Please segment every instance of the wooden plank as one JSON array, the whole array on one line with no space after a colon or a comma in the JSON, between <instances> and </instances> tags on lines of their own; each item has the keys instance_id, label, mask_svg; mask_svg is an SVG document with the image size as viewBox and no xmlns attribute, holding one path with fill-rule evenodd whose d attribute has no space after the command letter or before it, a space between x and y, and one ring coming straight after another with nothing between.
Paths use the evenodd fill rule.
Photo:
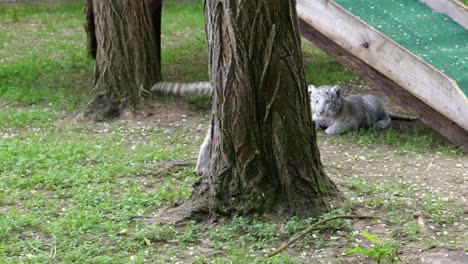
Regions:
<instances>
[{"instance_id":1,"label":"wooden plank","mask_svg":"<svg viewBox=\"0 0 468 264\"><path fill-rule=\"evenodd\" d=\"M468 30L468 8L462 4L457 1L453 0L419 0L419 2L422 2L433 10L442 13L446 15L463 27Z\"/></svg>"},{"instance_id":2,"label":"wooden plank","mask_svg":"<svg viewBox=\"0 0 468 264\"><path fill-rule=\"evenodd\" d=\"M311 26L305 21L299 18L299 23L301 35L306 39L322 50L341 64L347 67L367 81L372 83L383 90L386 94L396 102L417 115L421 120L424 123L439 133L457 146L461 147L463 151L468 152L468 131L459 126L443 115L429 106L388 77L381 73L337 43L329 38L318 30Z\"/></svg>"},{"instance_id":3,"label":"wooden plank","mask_svg":"<svg viewBox=\"0 0 468 264\"><path fill-rule=\"evenodd\" d=\"M425 62L348 12L332 1L326 0L297 0L297 11L300 18L306 23L320 31L328 38L337 43L342 47L371 66L408 91L426 104L441 113L459 126L468 131L468 99L454 81L441 72Z\"/></svg>"}]
</instances>

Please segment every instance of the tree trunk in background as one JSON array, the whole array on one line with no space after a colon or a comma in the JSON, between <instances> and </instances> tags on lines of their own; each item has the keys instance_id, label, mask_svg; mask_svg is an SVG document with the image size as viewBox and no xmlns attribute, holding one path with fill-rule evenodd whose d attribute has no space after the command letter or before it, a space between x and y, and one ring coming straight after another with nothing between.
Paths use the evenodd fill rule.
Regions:
<instances>
[{"instance_id":1,"label":"tree trunk in background","mask_svg":"<svg viewBox=\"0 0 468 264\"><path fill-rule=\"evenodd\" d=\"M183 220L173 216L178 210L181 217L193 217L197 214L242 214L274 212L286 215L309 216L317 216L329 211L330 202L338 201L339 193L334 183L327 177L323 171L311 116L310 104L304 75L299 34L294 0L249 1L231 0L205 0L204 4L207 38L209 49L209 71L211 84L214 88L213 95L212 137L211 158L208 170L194 186L194 191L190 200L178 208L172 209L168 213L174 221ZM167 214L161 216L161 222L166 222L168 218Z\"/></svg>"},{"instance_id":2,"label":"tree trunk in background","mask_svg":"<svg viewBox=\"0 0 468 264\"><path fill-rule=\"evenodd\" d=\"M103 120L117 116L124 107L136 107L139 103L141 98L147 95L152 85L161 80L160 65L160 35L161 13L161 0L149 0L135 1L131 0L111 1L87 0L85 9L86 21L85 26L88 42L88 52L96 58L94 99L89 103L84 117L98 121Z\"/></svg>"},{"instance_id":3,"label":"tree trunk in background","mask_svg":"<svg viewBox=\"0 0 468 264\"><path fill-rule=\"evenodd\" d=\"M94 59L96 59L96 48L97 46L95 30L94 18L93 9L93 3L92 5L93 0L85 0L85 7L84 11L85 15L85 21L84 26L86 34L87 40L87 51L88 55Z\"/></svg>"}]
</instances>

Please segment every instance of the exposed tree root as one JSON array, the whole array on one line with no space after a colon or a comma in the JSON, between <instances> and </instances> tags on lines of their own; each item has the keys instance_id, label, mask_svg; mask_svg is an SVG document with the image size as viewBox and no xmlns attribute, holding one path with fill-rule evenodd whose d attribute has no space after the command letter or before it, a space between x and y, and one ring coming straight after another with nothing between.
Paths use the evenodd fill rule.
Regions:
<instances>
[{"instance_id":1,"label":"exposed tree root","mask_svg":"<svg viewBox=\"0 0 468 264\"><path fill-rule=\"evenodd\" d=\"M83 115L84 119L95 122L101 122L112 119L118 117L120 113L123 108L123 104L114 102L107 96L100 95L102 96L96 96L88 105Z\"/></svg>"},{"instance_id":2,"label":"exposed tree root","mask_svg":"<svg viewBox=\"0 0 468 264\"><path fill-rule=\"evenodd\" d=\"M372 216L352 215L337 215L339 216L335 216L324 219L315 223L295 237L291 239L290 240L289 242L281 246L281 247L274 251L268 254L267 257L268 258L272 257L284 251L285 250L292 244L298 240L299 240L305 237L304 236L312 231L318 226L326 222L337 219L342 218L350 218L354 219L356 218L360 219L375 218L377 217Z\"/></svg>"},{"instance_id":3,"label":"exposed tree root","mask_svg":"<svg viewBox=\"0 0 468 264\"><path fill-rule=\"evenodd\" d=\"M176 207L170 208L163 208L156 214L154 223L162 225L167 224L181 224L187 221L192 220L200 221L205 220L209 213L207 203L198 201L193 201L189 200L184 203Z\"/></svg>"}]
</instances>

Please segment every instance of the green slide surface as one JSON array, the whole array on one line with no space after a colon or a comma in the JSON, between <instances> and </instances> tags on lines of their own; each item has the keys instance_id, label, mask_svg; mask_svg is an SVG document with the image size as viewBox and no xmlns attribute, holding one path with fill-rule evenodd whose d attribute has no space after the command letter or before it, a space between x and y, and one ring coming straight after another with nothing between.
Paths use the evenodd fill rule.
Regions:
<instances>
[{"instance_id":1,"label":"green slide surface","mask_svg":"<svg viewBox=\"0 0 468 264\"><path fill-rule=\"evenodd\" d=\"M416 0L334 0L338 4L385 35L448 76L456 81L458 85L468 98L468 31L445 15L434 11Z\"/></svg>"}]
</instances>

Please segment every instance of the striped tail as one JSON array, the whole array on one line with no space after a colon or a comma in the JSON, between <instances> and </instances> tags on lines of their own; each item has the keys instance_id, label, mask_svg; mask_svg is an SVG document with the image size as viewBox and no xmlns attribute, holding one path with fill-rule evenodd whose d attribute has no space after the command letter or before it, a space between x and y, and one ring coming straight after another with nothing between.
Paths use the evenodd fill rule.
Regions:
<instances>
[{"instance_id":1,"label":"striped tail","mask_svg":"<svg viewBox=\"0 0 468 264\"><path fill-rule=\"evenodd\" d=\"M415 117L403 116L405 115L399 115L391 113L389 113L389 116L391 120L407 121L408 122L415 121L419 119Z\"/></svg>"},{"instance_id":2,"label":"striped tail","mask_svg":"<svg viewBox=\"0 0 468 264\"><path fill-rule=\"evenodd\" d=\"M206 94L211 94L212 90L211 86L209 82L199 82L187 83L165 82L157 82L151 89L152 92L158 92L166 94L181 94L185 93Z\"/></svg>"}]
</instances>

